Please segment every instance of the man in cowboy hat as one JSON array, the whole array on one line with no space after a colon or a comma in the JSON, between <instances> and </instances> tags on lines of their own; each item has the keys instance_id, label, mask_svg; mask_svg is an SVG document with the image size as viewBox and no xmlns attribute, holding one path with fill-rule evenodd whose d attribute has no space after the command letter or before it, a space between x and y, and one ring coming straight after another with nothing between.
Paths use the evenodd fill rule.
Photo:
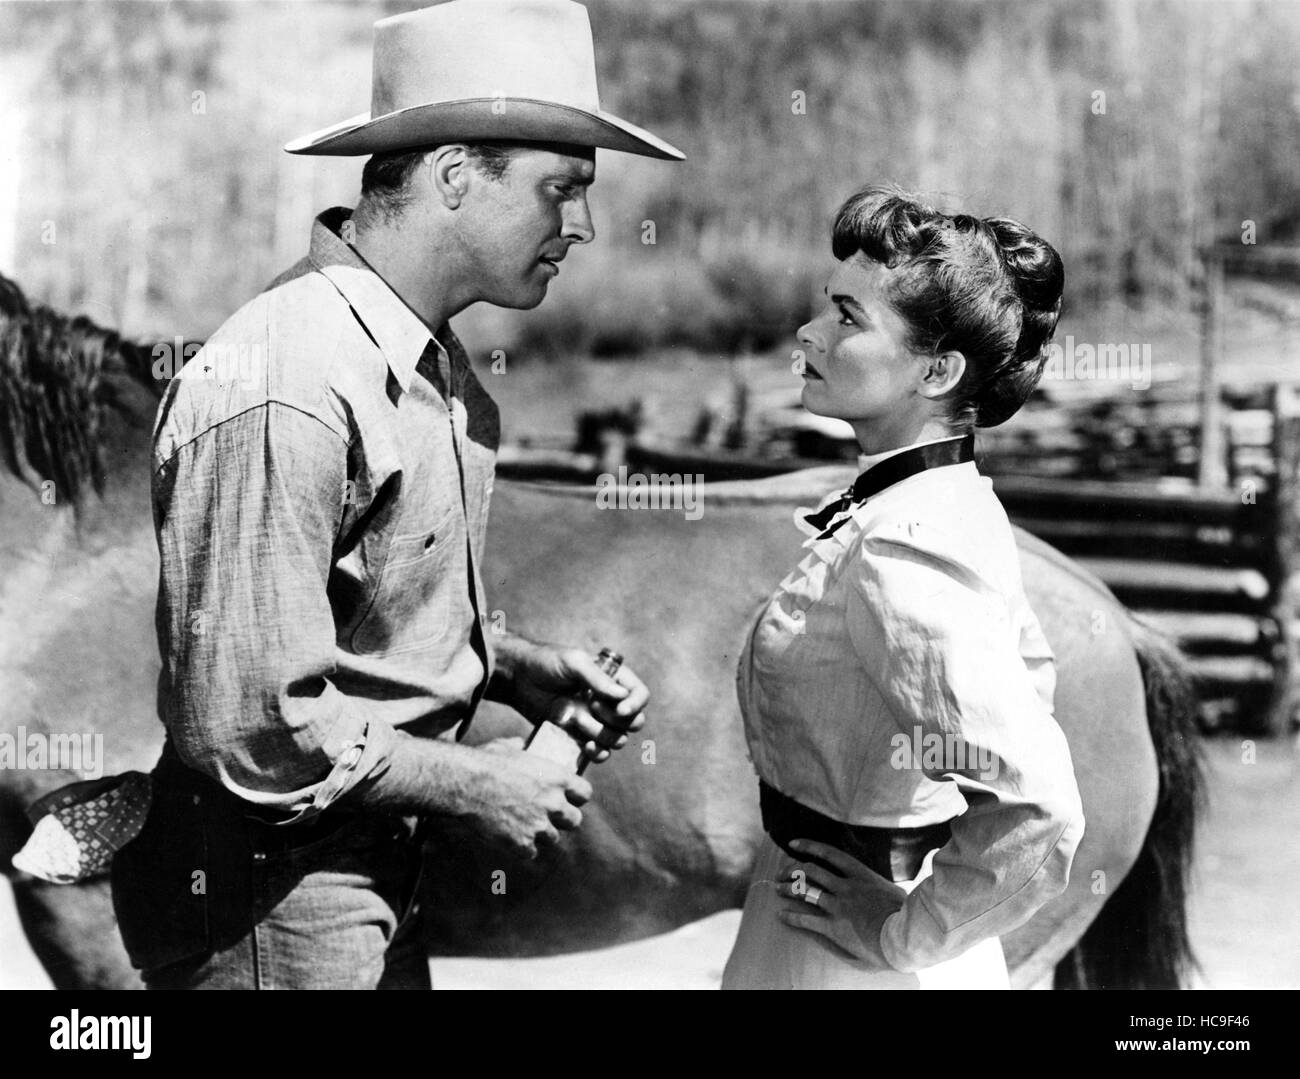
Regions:
<instances>
[{"instance_id":1,"label":"man in cowboy hat","mask_svg":"<svg viewBox=\"0 0 1300 1079\"><path fill-rule=\"evenodd\" d=\"M478 749L458 744L482 696L511 703L535 720L549 698L592 690L591 715L569 731L589 759L601 760L641 724L647 689L627 667L611 678L582 650L553 648L487 629L480 566L498 435L498 415L446 320L478 300L518 309L538 305L570 247L594 238L587 200L597 146L669 160L683 156L663 140L599 109L587 11L565 0L457 0L376 23L371 113L288 144L290 153L368 155L357 210L331 209L316 219L308 256L224 324L167 389L155 423L153 502L161 560L157 622L163 662L158 703L168 734L143 832L115 858L113 892L124 941L150 987L427 987L427 965L412 917L425 820L454 817L478 839L528 857L578 823L591 786L566 768L505 742ZM220 354L232 348L261 359L256 378L226 379Z\"/></svg>"}]
</instances>

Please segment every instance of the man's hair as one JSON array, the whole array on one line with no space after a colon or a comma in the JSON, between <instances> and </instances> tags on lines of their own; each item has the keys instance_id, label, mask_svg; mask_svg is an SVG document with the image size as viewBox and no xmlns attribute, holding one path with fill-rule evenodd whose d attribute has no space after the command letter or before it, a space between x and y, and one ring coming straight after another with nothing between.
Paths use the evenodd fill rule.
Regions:
<instances>
[{"instance_id":1,"label":"man's hair","mask_svg":"<svg viewBox=\"0 0 1300 1079\"><path fill-rule=\"evenodd\" d=\"M421 148L400 150L376 154L367 161L363 169L361 188L363 199L386 219L398 215L411 200L409 182L425 155L437 147L427 146ZM518 144L500 141L466 143L469 159L480 172L490 180L500 181L507 171L512 154Z\"/></svg>"}]
</instances>

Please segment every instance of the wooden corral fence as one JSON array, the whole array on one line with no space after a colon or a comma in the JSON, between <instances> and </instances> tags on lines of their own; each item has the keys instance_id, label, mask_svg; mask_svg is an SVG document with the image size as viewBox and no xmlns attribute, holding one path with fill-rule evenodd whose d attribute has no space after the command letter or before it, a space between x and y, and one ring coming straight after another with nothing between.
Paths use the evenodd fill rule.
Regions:
<instances>
[{"instance_id":1,"label":"wooden corral fence","mask_svg":"<svg viewBox=\"0 0 1300 1079\"><path fill-rule=\"evenodd\" d=\"M1295 685L1300 668L1297 644L1297 584L1300 580L1300 518L1297 514L1297 470L1300 466L1300 411L1294 386L1274 386L1269 392L1268 426L1242 425L1224 441L1232 484L1211 489L1192 484L1041 477L1002 471L1002 462L988 461L997 493L1014 521L1090 568L1130 607L1176 639L1190 658L1197 677L1206 726L1280 734L1295 721Z\"/></svg>"},{"instance_id":2,"label":"wooden corral fence","mask_svg":"<svg viewBox=\"0 0 1300 1079\"><path fill-rule=\"evenodd\" d=\"M1125 604L1176 639L1192 661L1201 694L1205 726L1278 734L1295 724L1300 600L1300 391L1286 384L1224 391L1225 436L1222 441L1228 485L1208 489L1195 483L1197 461L1187 461L1191 475L1146 479L1103 479L1060 474L1060 460L1046 439L1016 452L1004 439L980 446L980 461L1013 521L1070 555L1101 578ZM692 473L713 481L760 477L827 463L825 458L777 457L666 445L635 437L619 445L629 470L643 474ZM1149 431L1145 445L1196 446L1195 402L1172 401L1172 410L1135 405ZM1117 431L1113 415L1104 437L1126 448L1143 444ZM1142 461L1138 474L1161 475L1159 461ZM544 479L548 465L539 457L532 475ZM1059 429L1070 430L1071 419L1062 408ZM1082 450L1081 458L1104 459L1102 452ZM598 467L607 471L614 462L607 454ZM551 474L560 479L558 459Z\"/></svg>"}]
</instances>

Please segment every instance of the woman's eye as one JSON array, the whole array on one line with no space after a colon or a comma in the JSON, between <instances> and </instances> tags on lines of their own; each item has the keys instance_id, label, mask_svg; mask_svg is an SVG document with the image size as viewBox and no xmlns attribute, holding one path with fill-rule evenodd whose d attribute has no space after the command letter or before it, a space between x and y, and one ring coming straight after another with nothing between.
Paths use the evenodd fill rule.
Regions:
<instances>
[{"instance_id":1,"label":"woman's eye","mask_svg":"<svg viewBox=\"0 0 1300 1079\"><path fill-rule=\"evenodd\" d=\"M840 316L838 320L839 325L848 326L856 325L856 321L848 312L843 309L840 309Z\"/></svg>"}]
</instances>

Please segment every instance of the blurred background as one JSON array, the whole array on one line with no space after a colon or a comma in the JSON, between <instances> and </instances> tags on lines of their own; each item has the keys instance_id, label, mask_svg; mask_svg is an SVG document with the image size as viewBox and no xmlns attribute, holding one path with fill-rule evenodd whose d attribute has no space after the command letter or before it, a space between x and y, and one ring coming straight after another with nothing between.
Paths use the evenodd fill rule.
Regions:
<instances>
[{"instance_id":1,"label":"blurred background","mask_svg":"<svg viewBox=\"0 0 1300 1079\"><path fill-rule=\"evenodd\" d=\"M875 0L795 3L596 0L590 6L604 103L682 145L690 159L681 167L604 152L592 197L599 239L568 262L544 306L525 314L478 306L457 321L474 356L505 351L513 378L497 379L511 441L556 444L569 438L580 408L639 406L636 424L657 436L805 456L853 452L843 429L785 417L766 424L765 409L794 405L793 338L829 273L829 220L842 199L867 182L895 181L953 210L1018 217L1060 248L1069 280L1058 341L1128 344L1144 357L1143 379L1047 376L1040 401L1084 402L985 438L1010 467L1070 474L1233 481L1233 416L1211 422L1209 460L1199 462L1197 391L1207 334L1207 297L1218 295L1213 379L1238 392L1230 407L1267 409L1265 385L1289 377L1300 336L1295 275L1260 275L1260 249L1300 243L1300 5L1281 0ZM305 250L314 213L355 200L362 159L295 158L279 150L288 139L368 108L371 23L412 3L112 3L0 3L0 268L37 300L143 339L201 339ZM1225 280L1207 271L1206 247L1221 242L1237 246Z\"/></svg>"},{"instance_id":2,"label":"blurred background","mask_svg":"<svg viewBox=\"0 0 1300 1079\"><path fill-rule=\"evenodd\" d=\"M1300 6L1286 2L907 0L891 2L593 2L590 9L604 102L682 145L690 158L682 167L603 153L593 197L600 239L571 263L543 307L525 316L477 312L482 348L514 348L521 359L643 356L672 346L717 355L786 347L827 273L829 217L845 196L868 181L893 180L975 213L1015 215L1058 245L1070 272L1066 329L1087 330L1104 318L1110 340L1170 339L1167 364L1192 330L1199 244L1240 234L1243 220L1254 221L1259 242L1296 242L1300 225L1300 64ZM289 138L369 108L370 23L411 3L113 3L0 4L0 93L5 172L0 179L0 270L18 277L29 294L69 312L85 311L136 337L204 336L304 250L313 213L355 198L362 159L300 158L279 152ZM1240 299L1264 316L1285 305L1246 289Z\"/></svg>"},{"instance_id":3,"label":"blurred background","mask_svg":"<svg viewBox=\"0 0 1300 1079\"><path fill-rule=\"evenodd\" d=\"M894 181L954 211L1017 217L1057 245L1066 263L1063 357L1124 353L1128 366L1051 365L1036 398L1008 426L980 434L982 462L1015 519L1095 569L1126 602L1175 635L1196 664L1215 785L1197 908L1200 941L1212 952L1210 984L1299 985L1300 926L1281 927L1292 947L1242 945L1242 903L1258 903L1258 924L1276 919L1269 897L1300 878L1293 833L1300 809L1294 754L1300 445L1300 4L1279 0L783 0L589 0L603 105L682 146L690 160L679 166L601 152L592 200L598 239L568 260L544 305L530 313L471 308L455 325L481 372L501 349L506 370L482 376L504 411L503 465L522 475L590 474L618 463L727 477L761 475L857 454L845 429L799 410L793 330L807 319L830 271L829 224L837 205L866 182ZM368 109L372 21L420 3L0 3L0 270L35 301L145 341L200 340L305 251L314 214L355 200L363 159L293 158L279 148L291 138ZM1243 738L1267 747L1243 767Z\"/></svg>"}]
</instances>

